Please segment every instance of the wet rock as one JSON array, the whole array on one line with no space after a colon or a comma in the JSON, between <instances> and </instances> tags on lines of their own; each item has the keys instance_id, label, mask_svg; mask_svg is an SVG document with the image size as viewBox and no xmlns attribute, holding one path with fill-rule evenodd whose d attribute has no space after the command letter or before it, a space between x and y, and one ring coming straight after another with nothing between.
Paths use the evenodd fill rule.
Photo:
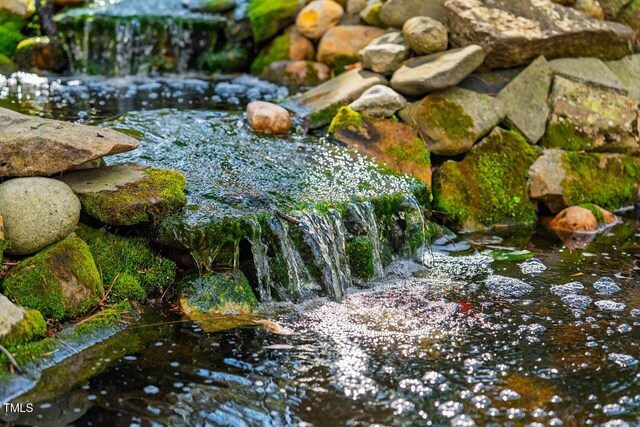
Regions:
<instances>
[{"instance_id":1,"label":"wet rock","mask_svg":"<svg viewBox=\"0 0 640 427\"><path fill-rule=\"evenodd\" d=\"M364 8L359 12L360 19L364 22L369 25L380 27L385 27L380 17L381 10L384 4L383 0L368 0Z\"/></svg>"},{"instance_id":2,"label":"wet rock","mask_svg":"<svg viewBox=\"0 0 640 427\"><path fill-rule=\"evenodd\" d=\"M75 227L78 222L80 214L80 203L77 197L66 184L52 179L44 178L19 178L0 183L0 214L4 217L5 235L6 239L11 241L11 245L5 252L16 255L27 255L32 254L51 244L59 241L66 237Z\"/></svg>"},{"instance_id":3,"label":"wet rock","mask_svg":"<svg viewBox=\"0 0 640 427\"><path fill-rule=\"evenodd\" d=\"M446 50L448 45L448 33L447 29L441 22L426 16L417 16L406 21L403 27L403 34L405 39L413 51L420 55L428 55Z\"/></svg>"},{"instance_id":4,"label":"wet rock","mask_svg":"<svg viewBox=\"0 0 640 427\"><path fill-rule=\"evenodd\" d=\"M410 60L395 72L391 80L392 87L401 94L409 96L418 96L456 85L481 65L485 57L483 49L478 46L470 46L460 49L456 49Z\"/></svg>"},{"instance_id":5,"label":"wet rock","mask_svg":"<svg viewBox=\"0 0 640 427\"><path fill-rule=\"evenodd\" d=\"M332 0L314 0L303 8L296 17L296 26L299 32L304 36L310 39L315 40L319 39L331 28L337 25L344 13L343 6Z\"/></svg>"},{"instance_id":6,"label":"wet rock","mask_svg":"<svg viewBox=\"0 0 640 427\"><path fill-rule=\"evenodd\" d=\"M183 280L181 288L185 290L181 297L181 307L188 316L193 313L218 314L236 314L249 313L258 306L258 302L247 279L241 271L235 270L230 272L206 275L199 277L188 277Z\"/></svg>"},{"instance_id":7,"label":"wet rock","mask_svg":"<svg viewBox=\"0 0 640 427\"><path fill-rule=\"evenodd\" d=\"M315 57L315 48L310 40L301 35L295 27L290 27L285 33L275 38L265 47L260 52L251 65L251 72L254 74L259 74L267 67L271 64L278 62L291 60L294 61L312 61Z\"/></svg>"},{"instance_id":8,"label":"wet rock","mask_svg":"<svg viewBox=\"0 0 640 427\"><path fill-rule=\"evenodd\" d=\"M550 112L548 100L553 78L553 74L544 57L539 57L504 88L500 91L498 98L502 103L505 114L505 121L510 128L519 132L532 144L536 144L544 135Z\"/></svg>"},{"instance_id":9,"label":"wet rock","mask_svg":"<svg viewBox=\"0 0 640 427\"><path fill-rule=\"evenodd\" d=\"M382 85L377 85L368 89L355 101L350 104L349 108L365 115L381 118L386 118L391 117L399 110L406 106L406 99L389 87Z\"/></svg>"},{"instance_id":10,"label":"wet rock","mask_svg":"<svg viewBox=\"0 0 640 427\"><path fill-rule=\"evenodd\" d=\"M378 84L387 85L387 80L378 74L367 71L351 70L306 92L296 99L282 104L287 108L294 111L307 120L308 125L312 128L317 128L328 124L336 114L339 108L349 104L357 99L369 88Z\"/></svg>"},{"instance_id":11,"label":"wet rock","mask_svg":"<svg viewBox=\"0 0 640 427\"><path fill-rule=\"evenodd\" d=\"M46 323L43 317L38 311L25 309L14 304L7 298L0 293L0 344L6 347L20 344L28 342L44 337L46 330Z\"/></svg>"},{"instance_id":12,"label":"wet rock","mask_svg":"<svg viewBox=\"0 0 640 427\"><path fill-rule=\"evenodd\" d=\"M269 1L251 1L248 8L248 15L251 25L254 41L260 43L268 40L293 23L299 10L304 6L305 2L300 0L271 0Z\"/></svg>"},{"instance_id":13,"label":"wet rock","mask_svg":"<svg viewBox=\"0 0 640 427\"><path fill-rule=\"evenodd\" d=\"M291 127L291 121L289 113L286 109L274 104L262 101L253 101L247 105L247 122L256 132L279 133L285 133L289 131Z\"/></svg>"},{"instance_id":14,"label":"wet rock","mask_svg":"<svg viewBox=\"0 0 640 427\"><path fill-rule=\"evenodd\" d=\"M106 224L118 226L128 226L146 222L159 221L166 215L180 210L186 203L184 192L186 180L182 174L172 171L145 167L134 163L129 163L66 173L58 179L68 185L79 197L84 213Z\"/></svg>"},{"instance_id":15,"label":"wet rock","mask_svg":"<svg viewBox=\"0 0 640 427\"><path fill-rule=\"evenodd\" d=\"M352 110L348 107L342 107L332 122L328 132L336 141L365 155L372 157L380 163L385 164L401 172L414 176L431 185L431 168L430 155L424 143L413 128L405 124L393 121L364 116Z\"/></svg>"},{"instance_id":16,"label":"wet rock","mask_svg":"<svg viewBox=\"0 0 640 427\"><path fill-rule=\"evenodd\" d=\"M0 177L37 176L48 176L68 170L73 167L109 155L125 152L137 148L139 142L133 138L111 130L23 115L0 107Z\"/></svg>"},{"instance_id":17,"label":"wet rock","mask_svg":"<svg viewBox=\"0 0 640 427\"><path fill-rule=\"evenodd\" d=\"M444 0L390 0L385 3L380 12L380 18L383 24L388 27L402 28L405 22L411 18L417 16L426 16L441 21L444 16Z\"/></svg>"},{"instance_id":18,"label":"wet rock","mask_svg":"<svg viewBox=\"0 0 640 427\"><path fill-rule=\"evenodd\" d=\"M531 165L538 155L537 150L531 146L517 133L496 128L491 134L475 145L461 162L447 161L434 174L434 193L435 209L445 213L452 224L465 230L472 231L484 230L488 228L534 224L536 220L536 206L529 198L526 175Z\"/></svg>"},{"instance_id":19,"label":"wet rock","mask_svg":"<svg viewBox=\"0 0 640 427\"><path fill-rule=\"evenodd\" d=\"M601 301L596 301L595 304L598 308L599 310L604 311L622 311L626 308L626 304L609 300L599 300Z\"/></svg>"},{"instance_id":20,"label":"wet rock","mask_svg":"<svg viewBox=\"0 0 640 427\"><path fill-rule=\"evenodd\" d=\"M23 306L40 311L45 317L59 320L84 314L97 305L103 294L103 289L99 274L88 247L84 241L77 237L70 237L21 262L12 269L10 274L2 284L3 293L9 297L19 301Z\"/></svg>"},{"instance_id":21,"label":"wet rock","mask_svg":"<svg viewBox=\"0 0 640 427\"><path fill-rule=\"evenodd\" d=\"M597 58L561 58L553 60L548 63L549 66L555 74L578 83L597 87L624 95L628 95L628 91L624 83L607 67L603 61Z\"/></svg>"},{"instance_id":22,"label":"wet rock","mask_svg":"<svg viewBox=\"0 0 640 427\"><path fill-rule=\"evenodd\" d=\"M606 66L614 72L619 79L624 84L625 88L628 92L628 96L637 100L640 100L640 55L629 55L619 60L606 62Z\"/></svg>"},{"instance_id":23,"label":"wet rock","mask_svg":"<svg viewBox=\"0 0 640 427\"><path fill-rule=\"evenodd\" d=\"M581 206L572 206L565 209L556 215L549 225L553 230L568 231L574 233L593 233L608 225L614 224L618 221L613 214L595 205L585 205Z\"/></svg>"},{"instance_id":24,"label":"wet rock","mask_svg":"<svg viewBox=\"0 0 640 427\"><path fill-rule=\"evenodd\" d=\"M402 44L393 44L389 43L383 44L375 44L371 43L360 51L359 53L363 68L369 70L386 75L392 75L402 64L406 60L410 53L408 47Z\"/></svg>"},{"instance_id":25,"label":"wet rock","mask_svg":"<svg viewBox=\"0 0 640 427\"><path fill-rule=\"evenodd\" d=\"M236 5L235 0L207 0L204 4L196 6L194 10L201 12L216 14L218 13L227 12L234 9ZM74 2L82 4L86 0L56 0L56 2Z\"/></svg>"},{"instance_id":26,"label":"wet rock","mask_svg":"<svg viewBox=\"0 0 640 427\"><path fill-rule=\"evenodd\" d=\"M611 152L634 153L640 151L640 136L637 121L638 101L621 95L573 82L562 77L555 77L550 100L552 110L546 133L540 144L549 148L561 148L566 150L577 151L581 150Z\"/></svg>"},{"instance_id":27,"label":"wet rock","mask_svg":"<svg viewBox=\"0 0 640 427\"><path fill-rule=\"evenodd\" d=\"M435 154L448 156L452 156L464 153L470 150L473 144L489 133L503 118L502 107L499 101L492 97L460 88L452 88L429 95L420 101L409 105L399 113L401 119L419 129L420 135L424 138L430 151Z\"/></svg>"},{"instance_id":28,"label":"wet rock","mask_svg":"<svg viewBox=\"0 0 640 427\"><path fill-rule=\"evenodd\" d=\"M314 86L330 79L330 68L325 64L316 62L304 61L281 61L270 64L261 74L260 78L279 84L290 86L299 86L303 85Z\"/></svg>"},{"instance_id":29,"label":"wet rock","mask_svg":"<svg viewBox=\"0 0 640 427\"><path fill-rule=\"evenodd\" d=\"M449 0L445 6L445 20L450 31L450 40L455 46L480 45L486 50L487 57L484 65L490 68L507 68L525 64L542 55L549 59L564 57L595 57L603 59L617 59L632 53L634 32L624 25L594 19L572 9L555 4L548 0Z\"/></svg>"},{"instance_id":30,"label":"wet rock","mask_svg":"<svg viewBox=\"0 0 640 427\"><path fill-rule=\"evenodd\" d=\"M531 166L529 173L529 183L531 198L545 203L551 212L556 213L568 206L592 203L609 210L614 210L624 207L634 205L638 199L638 183L640 183L640 159L620 154L603 154L572 152L567 152L556 149L547 149Z\"/></svg>"},{"instance_id":31,"label":"wet rock","mask_svg":"<svg viewBox=\"0 0 640 427\"><path fill-rule=\"evenodd\" d=\"M347 25L330 28L324 35L320 41L318 51L317 60L340 69L345 65L354 63L359 61L359 52L369 44L374 39L384 33L384 30L376 27L360 25Z\"/></svg>"},{"instance_id":32,"label":"wet rock","mask_svg":"<svg viewBox=\"0 0 640 427\"><path fill-rule=\"evenodd\" d=\"M35 37L21 41L17 46L14 56L16 64L19 68L26 70L60 72L67 70L69 65L68 57L62 45L58 40L47 37Z\"/></svg>"}]
</instances>

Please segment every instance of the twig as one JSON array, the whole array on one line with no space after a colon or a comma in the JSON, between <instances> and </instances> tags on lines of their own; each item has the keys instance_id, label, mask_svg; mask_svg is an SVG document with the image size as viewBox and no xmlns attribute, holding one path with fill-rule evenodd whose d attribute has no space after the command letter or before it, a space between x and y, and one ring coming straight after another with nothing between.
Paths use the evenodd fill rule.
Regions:
<instances>
[{"instance_id":1,"label":"twig","mask_svg":"<svg viewBox=\"0 0 640 427\"><path fill-rule=\"evenodd\" d=\"M301 221L297 220L297 219L282 212L278 210L275 211L276 216L277 216L286 221L294 224L295 225L300 225L301 223Z\"/></svg>"},{"instance_id":2,"label":"twig","mask_svg":"<svg viewBox=\"0 0 640 427\"><path fill-rule=\"evenodd\" d=\"M68 348L73 351L74 354L79 354L79 352L64 341L62 339L58 338L58 339L62 344Z\"/></svg>"},{"instance_id":3,"label":"twig","mask_svg":"<svg viewBox=\"0 0 640 427\"><path fill-rule=\"evenodd\" d=\"M23 374L22 370L13 356L6 348L1 345L0 346L0 352L2 352L9 360L11 364L19 374Z\"/></svg>"}]
</instances>

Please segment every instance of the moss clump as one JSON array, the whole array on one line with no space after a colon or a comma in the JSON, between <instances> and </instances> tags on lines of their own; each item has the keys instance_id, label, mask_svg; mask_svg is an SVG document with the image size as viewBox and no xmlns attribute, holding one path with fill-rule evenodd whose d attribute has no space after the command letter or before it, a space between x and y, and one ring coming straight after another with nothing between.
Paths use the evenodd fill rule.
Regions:
<instances>
[{"instance_id":1,"label":"moss clump","mask_svg":"<svg viewBox=\"0 0 640 427\"><path fill-rule=\"evenodd\" d=\"M258 43L263 42L271 38L280 32L280 30L293 23L296 14L301 6L298 0L251 0L248 9L248 14L252 28L254 41Z\"/></svg>"},{"instance_id":2,"label":"moss clump","mask_svg":"<svg viewBox=\"0 0 640 427\"><path fill-rule=\"evenodd\" d=\"M103 294L102 282L88 246L84 241L77 237L70 237L19 263L2 284L4 293L22 306L38 310L46 317L59 320L84 314L97 305Z\"/></svg>"},{"instance_id":3,"label":"moss clump","mask_svg":"<svg viewBox=\"0 0 640 427\"><path fill-rule=\"evenodd\" d=\"M632 205L636 202L638 193L637 185L640 181L640 158L621 155L589 154L574 152L565 152L563 161L567 176L563 183L564 192L563 197L565 202L568 206L589 203L597 205L609 210L613 210Z\"/></svg>"},{"instance_id":4,"label":"moss clump","mask_svg":"<svg viewBox=\"0 0 640 427\"><path fill-rule=\"evenodd\" d=\"M352 130L359 130L363 119L363 116L359 113L346 106L340 108L331 121L328 131L330 135L335 133L339 129L353 128Z\"/></svg>"},{"instance_id":5,"label":"moss clump","mask_svg":"<svg viewBox=\"0 0 640 427\"><path fill-rule=\"evenodd\" d=\"M348 70L348 66L352 65L360 61L360 57L356 55L357 56L346 56L342 55L335 58L332 62L332 67L335 75L339 75Z\"/></svg>"},{"instance_id":6,"label":"moss clump","mask_svg":"<svg viewBox=\"0 0 640 427\"><path fill-rule=\"evenodd\" d=\"M47 329L46 322L40 312L36 310L26 310L22 321L15 325L9 333L5 336L0 338L0 344L6 347L15 346L24 343L31 342L44 337Z\"/></svg>"},{"instance_id":7,"label":"moss clump","mask_svg":"<svg viewBox=\"0 0 640 427\"><path fill-rule=\"evenodd\" d=\"M590 203L585 203L578 206L582 208L589 210L594 216L599 226L600 225L606 225L606 220L602 211L597 205Z\"/></svg>"},{"instance_id":8,"label":"moss clump","mask_svg":"<svg viewBox=\"0 0 640 427\"><path fill-rule=\"evenodd\" d=\"M496 129L491 134L478 144L459 162L448 161L443 164L434 177L435 208L445 213L454 224L467 230L481 230L497 225L506 226L534 224L536 220L535 204L530 200L527 182L527 171L538 155L537 150L525 142L523 137L515 132Z\"/></svg>"},{"instance_id":9,"label":"moss clump","mask_svg":"<svg viewBox=\"0 0 640 427\"><path fill-rule=\"evenodd\" d=\"M284 34L277 37L266 47L261 51L251 65L251 74L258 75L271 64L275 62L289 60L289 52L291 41L290 34Z\"/></svg>"},{"instance_id":10,"label":"moss clump","mask_svg":"<svg viewBox=\"0 0 640 427\"><path fill-rule=\"evenodd\" d=\"M153 253L147 246L143 239L117 236L108 232L104 229L95 229L81 224L75 232L87 243L102 276L106 288L111 290L109 294L111 300L119 300L126 298L133 300L143 300L150 293L158 289L165 288L174 282L177 267L173 261Z\"/></svg>"},{"instance_id":11,"label":"moss clump","mask_svg":"<svg viewBox=\"0 0 640 427\"><path fill-rule=\"evenodd\" d=\"M229 272L213 274L197 277L187 277L181 283L180 287L182 290L183 299L192 310L203 313L234 311L250 312L258 306L258 302L255 295L252 290L250 285L243 273L238 270L234 270Z\"/></svg>"},{"instance_id":12,"label":"moss clump","mask_svg":"<svg viewBox=\"0 0 640 427\"><path fill-rule=\"evenodd\" d=\"M125 226L138 224L144 222L157 221L166 214L180 210L187 202L184 192L186 184L186 178L178 172L161 169L146 169L145 173L146 177L142 179L123 186L114 191L105 191L81 194L79 196L84 211L91 216L107 224Z\"/></svg>"},{"instance_id":13,"label":"moss clump","mask_svg":"<svg viewBox=\"0 0 640 427\"><path fill-rule=\"evenodd\" d=\"M374 274L374 260L373 256L374 246L370 238L366 236L356 236L348 242L346 247L351 273L355 276L364 279L372 278Z\"/></svg>"},{"instance_id":14,"label":"moss clump","mask_svg":"<svg viewBox=\"0 0 640 427\"><path fill-rule=\"evenodd\" d=\"M464 110L462 106L457 103L453 102L442 96L429 96L421 102L415 112L416 117L412 119L418 123L425 123L428 128L435 129L443 132L448 139L455 141L461 141L474 138L473 130L475 126L473 120Z\"/></svg>"},{"instance_id":15,"label":"moss clump","mask_svg":"<svg viewBox=\"0 0 640 427\"><path fill-rule=\"evenodd\" d=\"M0 54L10 58L14 53L19 43L26 38L21 32L26 23L25 20L18 15L12 13L5 10L0 10Z\"/></svg>"},{"instance_id":16,"label":"moss clump","mask_svg":"<svg viewBox=\"0 0 640 427\"><path fill-rule=\"evenodd\" d=\"M427 168L431 168L431 160L430 153L425 144L420 138L415 138L414 140L408 141L404 144L399 144L390 147L384 152L400 162L407 161L413 161L418 165Z\"/></svg>"},{"instance_id":17,"label":"moss clump","mask_svg":"<svg viewBox=\"0 0 640 427\"><path fill-rule=\"evenodd\" d=\"M547 128L547 130L541 142L541 145L548 148L561 148L570 151L577 151L589 149L591 142L589 138L583 135L571 124L565 121L551 123Z\"/></svg>"}]
</instances>

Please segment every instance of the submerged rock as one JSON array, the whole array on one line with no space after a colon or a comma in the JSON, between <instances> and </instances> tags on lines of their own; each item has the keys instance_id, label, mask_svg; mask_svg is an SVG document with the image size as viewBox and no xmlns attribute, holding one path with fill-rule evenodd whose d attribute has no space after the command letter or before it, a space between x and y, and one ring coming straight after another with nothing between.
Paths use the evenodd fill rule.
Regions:
<instances>
[{"instance_id":1,"label":"submerged rock","mask_svg":"<svg viewBox=\"0 0 640 427\"><path fill-rule=\"evenodd\" d=\"M498 98L502 103L505 114L505 122L510 128L519 132L532 144L536 144L543 136L546 131L547 122L550 114L550 108L548 102L548 98L551 88L553 77L553 73L544 57L539 57L499 92Z\"/></svg>"},{"instance_id":2,"label":"submerged rock","mask_svg":"<svg viewBox=\"0 0 640 427\"><path fill-rule=\"evenodd\" d=\"M480 45L486 50L487 57L484 65L490 68L507 68L525 64L542 55L549 59L575 56L608 59L617 59L632 53L634 33L629 28L621 24L597 20L574 10L555 4L548 0L449 0L445 5L445 20L451 32L450 39L455 46Z\"/></svg>"},{"instance_id":3,"label":"submerged rock","mask_svg":"<svg viewBox=\"0 0 640 427\"><path fill-rule=\"evenodd\" d=\"M0 177L35 176L48 176L63 172L82 164L106 156L132 150L138 147L139 141L116 131L77 124L26 116L0 107Z\"/></svg>"},{"instance_id":4,"label":"submerged rock","mask_svg":"<svg viewBox=\"0 0 640 427\"><path fill-rule=\"evenodd\" d=\"M172 171L145 167L134 163L130 163L70 172L58 178L62 182L66 183L79 197L84 212L104 223L117 226L128 225L134 225L144 222L158 221L167 214L179 211L186 203L184 192L186 180L182 174Z\"/></svg>"},{"instance_id":5,"label":"submerged rock","mask_svg":"<svg viewBox=\"0 0 640 427\"><path fill-rule=\"evenodd\" d=\"M387 85L387 81L383 76L368 71L356 70L350 70L306 92L297 98L282 105L294 111L307 120L309 127L315 129L328 124L336 114L340 107L347 105L359 98L369 88L378 84Z\"/></svg>"},{"instance_id":6,"label":"submerged rock","mask_svg":"<svg viewBox=\"0 0 640 427\"><path fill-rule=\"evenodd\" d=\"M350 104L349 108L366 115L381 118L386 118L391 117L399 110L406 106L406 99L388 87L383 85L377 85L368 89L355 101Z\"/></svg>"},{"instance_id":7,"label":"submerged rock","mask_svg":"<svg viewBox=\"0 0 640 427\"><path fill-rule=\"evenodd\" d=\"M527 172L539 153L517 133L496 128L491 134L473 147L461 162L447 161L437 171L434 176L434 197L436 209L444 212L452 223L465 230L472 231L484 230L488 228L534 224L537 220L535 205L529 198L527 179Z\"/></svg>"},{"instance_id":8,"label":"submerged rock","mask_svg":"<svg viewBox=\"0 0 640 427\"><path fill-rule=\"evenodd\" d=\"M80 214L80 202L69 186L56 180L45 178L18 178L0 184L0 213L4 219L5 235L6 239L11 241L11 246L5 252L15 255L30 255L53 243L60 241L73 231L78 222Z\"/></svg>"},{"instance_id":9,"label":"submerged rock","mask_svg":"<svg viewBox=\"0 0 640 427\"><path fill-rule=\"evenodd\" d=\"M553 230L567 231L575 233L594 233L606 226L617 223L617 218L611 213L595 205L586 204L581 206L573 206L565 209L556 215L549 225Z\"/></svg>"},{"instance_id":10,"label":"submerged rock","mask_svg":"<svg viewBox=\"0 0 640 427\"><path fill-rule=\"evenodd\" d=\"M531 166L529 173L529 182L531 198L543 201L552 212L556 213L568 206L592 203L609 210L614 210L624 207L634 205L638 199L638 183L640 183L640 158L617 154L605 154L570 152L554 149L547 149Z\"/></svg>"},{"instance_id":11,"label":"submerged rock","mask_svg":"<svg viewBox=\"0 0 640 427\"><path fill-rule=\"evenodd\" d=\"M0 294L0 344L6 347L20 344L28 342L44 337L46 330L46 322L40 313L36 310L28 310L20 307L14 304L10 301L4 295Z\"/></svg>"},{"instance_id":12,"label":"submerged rock","mask_svg":"<svg viewBox=\"0 0 640 427\"><path fill-rule=\"evenodd\" d=\"M342 71L344 66L355 63L359 61L359 52L369 44L374 39L384 33L384 30L376 27L359 25L347 25L330 28L324 35L320 41L318 48L317 60L332 66L338 71Z\"/></svg>"},{"instance_id":13,"label":"submerged rock","mask_svg":"<svg viewBox=\"0 0 640 427\"><path fill-rule=\"evenodd\" d=\"M263 101L253 101L247 105L247 122L256 132L279 133L285 133L289 131L291 127L291 119L287 110L277 105Z\"/></svg>"},{"instance_id":14,"label":"submerged rock","mask_svg":"<svg viewBox=\"0 0 640 427\"><path fill-rule=\"evenodd\" d=\"M603 90L575 83L562 77L556 77L550 99L552 106L551 117L547 126L547 131L540 145L550 148L561 148L566 150L577 151L583 150L592 151L634 153L640 151L640 133L637 122L638 116L638 101L634 99Z\"/></svg>"},{"instance_id":15,"label":"submerged rock","mask_svg":"<svg viewBox=\"0 0 640 427\"><path fill-rule=\"evenodd\" d=\"M343 6L332 0L314 0L305 6L298 14L296 20L296 27L302 35L310 39L315 40L319 39L332 27L337 25L344 13Z\"/></svg>"},{"instance_id":16,"label":"submerged rock","mask_svg":"<svg viewBox=\"0 0 640 427\"><path fill-rule=\"evenodd\" d=\"M332 122L328 132L336 140L343 144L375 159L380 163L386 164L399 171L414 176L431 186L431 169L430 154L422 140L414 129L405 124L389 120L377 119L361 115L347 107L342 107Z\"/></svg>"},{"instance_id":17,"label":"submerged rock","mask_svg":"<svg viewBox=\"0 0 640 427\"><path fill-rule=\"evenodd\" d=\"M417 16L408 20L403 27L403 35L411 49L419 55L428 55L446 50L448 46L448 32L446 27L440 22L426 16Z\"/></svg>"},{"instance_id":18,"label":"submerged rock","mask_svg":"<svg viewBox=\"0 0 640 427\"><path fill-rule=\"evenodd\" d=\"M444 6L445 0L390 0L385 3L380 12L380 19L385 26L389 27L402 28L405 22L411 18L417 16L426 16L438 20L442 20L444 16Z\"/></svg>"},{"instance_id":19,"label":"submerged rock","mask_svg":"<svg viewBox=\"0 0 640 427\"><path fill-rule=\"evenodd\" d=\"M485 57L483 49L476 45L458 49L451 50L413 59L407 62L395 72L391 80L391 86L401 94L409 96L418 96L457 85L459 83L481 65Z\"/></svg>"},{"instance_id":20,"label":"submerged rock","mask_svg":"<svg viewBox=\"0 0 640 427\"><path fill-rule=\"evenodd\" d=\"M258 306L258 302L247 279L241 271L237 270L223 273L211 274L198 277L186 277L179 286L182 290L181 305L184 312L188 315L193 312L208 314L246 314L251 312Z\"/></svg>"},{"instance_id":21,"label":"submerged rock","mask_svg":"<svg viewBox=\"0 0 640 427\"><path fill-rule=\"evenodd\" d=\"M97 305L103 295L103 288L99 273L86 243L77 237L70 237L31 257L22 261L11 270L10 274L1 285L4 294L20 302L23 306L38 310L46 317L58 320L75 317L84 314Z\"/></svg>"},{"instance_id":22,"label":"submerged rock","mask_svg":"<svg viewBox=\"0 0 640 427\"><path fill-rule=\"evenodd\" d=\"M503 111L501 103L494 97L455 87L429 95L420 101L409 105L399 113L403 121L412 125L418 129L420 134L426 141L428 149L434 154L452 156L465 153L470 150L474 143L489 133L503 119Z\"/></svg>"}]
</instances>

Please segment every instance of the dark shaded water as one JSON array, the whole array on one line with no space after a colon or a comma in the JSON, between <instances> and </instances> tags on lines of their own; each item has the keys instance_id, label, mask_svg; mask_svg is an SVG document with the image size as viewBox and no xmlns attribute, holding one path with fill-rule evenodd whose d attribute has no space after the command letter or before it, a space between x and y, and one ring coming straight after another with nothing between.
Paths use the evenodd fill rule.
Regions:
<instances>
[{"instance_id":1,"label":"dark shaded water","mask_svg":"<svg viewBox=\"0 0 640 427\"><path fill-rule=\"evenodd\" d=\"M443 238L413 260L399 260L387 267L387 277L370 283L366 289L352 289L341 303L320 299L299 305L281 304L264 307L264 317L275 320L292 331L293 335L277 335L253 326L215 332L216 321L198 324L184 319L169 309L147 309L143 319L125 332L46 371L38 386L18 400L35 403L35 412L15 419L17 425L223 425L227 426L314 425L399 425L628 426L640 425L640 229L638 219L629 218L581 249L568 249L559 238L541 228L535 232L511 232L506 235L469 235L452 243ZM91 107L99 97L83 89L78 91L88 122L101 122L133 109L176 107L173 96L158 104L141 105L145 98L131 95L131 108L105 101L105 109ZM49 116L78 119L78 110L65 94L57 107L48 96L33 96L27 103L22 90L21 108L34 108ZM215 96L215 84L208 84L198 98ZM5 92L5 100L16 100L16 87Z\"/></svg>"}]
</instances>

